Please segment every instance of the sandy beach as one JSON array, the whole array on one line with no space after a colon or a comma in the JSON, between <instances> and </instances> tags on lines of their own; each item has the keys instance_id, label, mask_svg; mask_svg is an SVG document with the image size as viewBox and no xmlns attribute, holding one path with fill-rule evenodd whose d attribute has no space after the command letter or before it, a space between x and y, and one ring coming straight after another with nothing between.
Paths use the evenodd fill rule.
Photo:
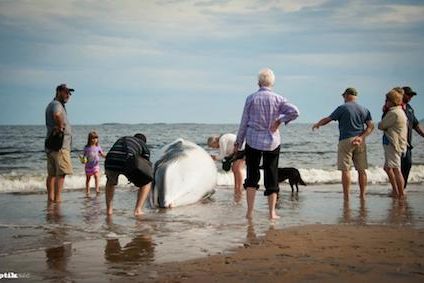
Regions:
<instances>
[{"instance_id":1,"label":"sandy beach","mask_svg":"<svg viewBox=\"0 0 424 283\"><path fill-rule=\"evenodd\" d=\"M244 246L231 253L208 257L204 259L153 266L148 274L151 282L424 282L424 229L397 228L384 226L332 225L309 225L281 230L270 230L265 237L256 238L253 231ZM140 276L136 278L144 282L145 276Z\"/></svg>"},{"instance_id":2,"label":"sandy beach","mask_svg":"<svg viewBox=\"0 0 424 283\"><path fill-rule=\"evenodd\" d=\"M253 222L245 220L245 203L238 205L232 204L232 187L220 187L210 201L168 210L147 210L143 218L134 218L132 214L136 191L123 188L116 191L116 213L111 219L105 216L104 194L86 199L83 191L65 191L62 205L46 205L45 194L3 194L0 200L1 213L0 218L0 273L13 272L25 276L13 282L119 282L130 280L138 282L324 282L422 282L424 278L424 212L421 185L410 185L406 201L397 201L387 196L387 186L371 185L366 202L360 202L354 187L350 202L343 202L340 185L305 186L299 194L292 194L284 188L281 194L281 202L278 211L282 218L272 223L267 219L266 198L261 194L257 194L257 208Z\"/></svg>"}]
</instances>

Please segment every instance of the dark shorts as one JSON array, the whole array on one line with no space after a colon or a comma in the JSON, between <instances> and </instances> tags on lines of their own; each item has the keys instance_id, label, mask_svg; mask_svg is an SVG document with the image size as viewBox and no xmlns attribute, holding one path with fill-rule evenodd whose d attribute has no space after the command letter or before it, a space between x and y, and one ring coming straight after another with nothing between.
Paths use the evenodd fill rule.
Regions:
<instances>
[{"instance_id":1,"label":"dark shorts","mask_svg":"<svg viewBox=\"0 0 424 283\"><path fill-rule=\"evenodd\" d=\"M244 184L244 188L251 187L258 189L259 187L258 183L260 178L260 173L259 168L261 159L263 156L264 183L265 187L265 191L264 195L266 196L270 195L274 193L279 193L278 178L278 163L279 159L280 145L275 150L271 151L263 151L255 149L246 144L245 155L246 164L247 170L247 175Z\"/></svg>"},{"instance_id":2,"label":"dark shorts","mask_svg":"<svg viewBox=\"0 0 424 283\"><path fill-rule=\"evenodd\" d=\"M105 172L107 180L108 183L114 186L118 185L119 174L120 175L125 175L129 182L133 183L136 187L141 187L146 185L150 183L151 179L146 178L143 176L137 175L139 176L129 176L123 172L114 171L108 170L105 171Z\"/></svg>"}]
</instances>

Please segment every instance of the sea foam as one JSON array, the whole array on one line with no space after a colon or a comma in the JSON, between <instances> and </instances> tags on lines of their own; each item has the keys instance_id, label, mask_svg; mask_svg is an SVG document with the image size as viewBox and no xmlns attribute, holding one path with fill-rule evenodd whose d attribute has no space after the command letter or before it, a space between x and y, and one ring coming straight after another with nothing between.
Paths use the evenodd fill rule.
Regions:
<instances>
[{"instance_id":1,"label":"sea foam","mask_svg":"<svg viewBox=\"0 0 424 283\"><path fill-rule=\"evenodd\" d=\"M45 192L45 174L33 175L24 175L14 172L0 175L0 193L30 193ZM332 184L337 184L341 182L341 172L335 169L319 169L311 168L307 169L299 168L302 179L309 185ZM368 180L368 184L384 184L388 183L387 175L382 167L372 167L367 170ZM85 175L79 174L65 177L65 190L79 190L85 188ZM409 183L413 183L417 184L424 183L424 165L416 165L412 167L409 178ZM232 172L227 172L219 171L217 177L217 186L234 186L234 181ZM132 187L125 176L120 175L119 180L119 187L124 187L128 188ZM104 187L106 183L106 178L103 173L100 178L100 186ZM352 183L357 183L357 172L352 169ZM263 185L263 173L261 169L261 174L260 185ZM94 180L92 180L91 186L94 187Z\"/></svg>"}]
</instances>

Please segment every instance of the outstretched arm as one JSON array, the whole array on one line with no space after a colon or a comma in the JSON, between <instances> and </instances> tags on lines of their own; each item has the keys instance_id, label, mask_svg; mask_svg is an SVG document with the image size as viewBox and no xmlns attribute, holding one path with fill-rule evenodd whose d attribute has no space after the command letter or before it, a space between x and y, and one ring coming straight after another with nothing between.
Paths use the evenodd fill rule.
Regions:
<instances>
[{"instance_id":1,"label":"outstretched arm","mask_svg":"<svg viewBox=\"0 0 424 283\"><path fill-rule=\"evenodd\" d=\"M420 125L418 123L414 128L415 131L422 137L424 137L424 131Z\"/></svg>"},{"instance_id":2,"label":"outstretched arm","mask_svg":"<svg viewBox=\"0 0 424 283\"><path fill-rule=\"evenodd\" d=\"M326 118L323 118L318 122L313 125L312 130L319 129L319 127L326 125L333 120L329 117L324 117Z\"/></svg>"}]
</instances>

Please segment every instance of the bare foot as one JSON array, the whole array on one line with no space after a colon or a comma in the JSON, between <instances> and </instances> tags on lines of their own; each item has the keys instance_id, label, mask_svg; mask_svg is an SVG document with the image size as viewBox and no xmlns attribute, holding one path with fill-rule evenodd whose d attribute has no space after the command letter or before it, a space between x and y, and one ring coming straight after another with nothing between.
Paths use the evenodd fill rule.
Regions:
<instances>
[{"instance_id":1,"label":"bare foot","mask_svg":"<svg viewBox=\"0 0 424 283\"><path fill-rule=\"evenodd\" d=\"M278 215L274 213L270 215L270 220L273 220L280 219L280 215L279 217Z\"/></svg>"},{"instance_id":2,"label":"bare foot","mask_svg":"<svg viewBox=\"0 0 424 283\"><path fill-rule=\"evenodd\" d=\"M142 210L140 209L136 209L134 212L134 216L138 217L136 216L142 216L144 214Z\"/></svg>"},{"instance_id":3,"label":"bare foot","mask_svg":"<svg viewBox=\"0 0 424 283\"><path fill-rule=\"evenodd\" d=\"M247 213L246 215L246 219L250 219L249 220L253 219L253 213Z\"/></svg>"},{"instance_id":4,"label":"bare foot","mask_svg":"<svg viewBox=\"0 0 424 283\"><path fill-rule=\"evenodd\" d=\"M234 203L237 204L241 204L242 195L240 194L235 194L234 197Z\"/></svg>"},{"instance_id":5,"label":"bare foot","mask_svg":"<svg viewBox=\"0 0 424 283\"><path fill-rule=\"evenodd\" d=\"M397 193L394 193L392 192L388 194L388 196L394 198L398 198L398 197Z\"/></svg>"}]
</instances>

